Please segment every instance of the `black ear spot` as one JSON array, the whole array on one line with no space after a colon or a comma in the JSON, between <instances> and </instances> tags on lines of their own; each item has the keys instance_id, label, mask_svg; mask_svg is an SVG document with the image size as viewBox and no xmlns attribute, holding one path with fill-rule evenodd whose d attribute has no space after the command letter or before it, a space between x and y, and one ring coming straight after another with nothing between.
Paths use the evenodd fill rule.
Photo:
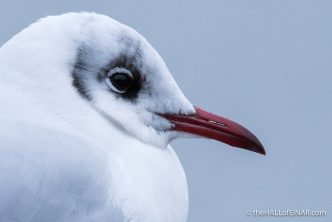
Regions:
<instances>
[{"instance_id":1,"label":"black ear spot","mask_svg":"<svg viewBox=\"0 0 332 222\"><path fill-rule=\"evenodd\" d=\"M90 101L94 100L93 99L91 95L87 86L85 76L90 74L91 75L89 72L88 64L86 64L84 59L86 56L87 51L83 48L79 48L75 63L74 62L74 67L72 71L72 76L73 80L72 84L76 89L82 97Z\"/></svg>"},{"instance_id":2,"label":"black ear spot","mask_svg":"<svg viewBox=\"0 0 332 222\"><path fill-rule=\"evenodd\" d=\"M77 75L73 75L74 79L73 80L73 85L77 90L80 94L82 96L86 99L90 101L93 101L93 99L89 92L88 88L85 86L84 81L81 81L78 77Z\"/></svg>"}]
</instances>

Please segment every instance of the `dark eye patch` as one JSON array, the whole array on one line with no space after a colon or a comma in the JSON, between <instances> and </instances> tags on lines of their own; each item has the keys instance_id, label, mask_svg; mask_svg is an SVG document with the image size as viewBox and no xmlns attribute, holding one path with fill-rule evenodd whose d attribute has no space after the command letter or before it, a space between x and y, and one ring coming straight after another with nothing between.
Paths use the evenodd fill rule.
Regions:
<instances>
[{"instance_id":1,"label":"dark eye patch","mask_svg":"<svg viewBox=\"0 0 332 222\"><path fill-rule=\"evenodd\" d=\"M127 89L125 93L116 93L116 95L117 97L121 98L135 102L142 87L144 79L141 74L140 70L142 70L141 65L141 54L138 48L130 53L128 52L124 52L116 58L111 61L106 65L100 69L93 67L97 64L93 64L90 58L91 57L90 53L91 51L88 46L82 45L78 50L76 60L73 65L73 69L72 73L73 81L72 83L81 96L90 101L94 101L92 96L90 86L90 81L96 81L102 84L106 84L105 81L109 72L116 67L123 68L129 70L132 74L132 80L130 88ZM115 93L112 90L109 90L110 93Z\"/></svg>"},{"instance_id":2,"label":"dark eye patch","mask_svg":"<svg viewBox=\"0 0 332 222\"><path fill-rule=\"evenodd\" d=\"M100 82L105 81L105 78L108 78L107 75L111 70L117 67L122 68L129 70L132 74L132 78L131 85L124 93L117 93L117 96L129 100L135 101L137 98L140 91L142 87L142 83L144 79L141 74L139 69L140 69L138 62L137 55L132 56L130 57L127 55L122 55L113 61L112 61L105 67L101 70L98 76ZM110 90L111 93L115 93L113 92Z\"/></svg>"}]
</instances>

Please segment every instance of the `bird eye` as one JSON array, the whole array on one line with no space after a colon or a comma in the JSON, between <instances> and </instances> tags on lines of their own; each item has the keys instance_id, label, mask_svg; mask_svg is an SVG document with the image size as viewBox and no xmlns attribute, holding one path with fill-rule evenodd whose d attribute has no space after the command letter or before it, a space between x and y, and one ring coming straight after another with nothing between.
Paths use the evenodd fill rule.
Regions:
<instances>
[{"instance_id":1,"label":"bird eye","mask_svg":"<svg viewBox=\"0 0 332 222\"><path fill-rule=\"evenodd\" d=\"M114 91L118 93L125 93L133 84L133 78L131 72L125 69L121 68L116 68L110 72L107 79L106 80L107 85Z\"/></svg>"}]
</instances>

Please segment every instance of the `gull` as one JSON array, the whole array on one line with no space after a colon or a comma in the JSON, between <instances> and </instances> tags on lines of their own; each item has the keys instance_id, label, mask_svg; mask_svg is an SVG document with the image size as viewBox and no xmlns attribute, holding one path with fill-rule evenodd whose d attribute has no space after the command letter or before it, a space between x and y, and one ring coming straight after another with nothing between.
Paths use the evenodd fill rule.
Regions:
<instances>
[{"instance_id":1,"label":"gull","mask_svg":"<svg viewBox=\"0 0 332 222\"><path fill-rule=\"evenodd\" d=\"M139 222L183 222L187 220L188 204L188 194L186 177L178 157L169 144L173 140L180 137L204 137L217 140L233 146L264 154L264 148L256 137L244 127L228 119L213 114L191 104L182 93L161 57L145 38L131 28L116 21L107 16L93 13L81 12L47 17L29 26L4 44L0 51L0 221L11 222L118 222L122 221Z\"/></svg>"}]
</instances>

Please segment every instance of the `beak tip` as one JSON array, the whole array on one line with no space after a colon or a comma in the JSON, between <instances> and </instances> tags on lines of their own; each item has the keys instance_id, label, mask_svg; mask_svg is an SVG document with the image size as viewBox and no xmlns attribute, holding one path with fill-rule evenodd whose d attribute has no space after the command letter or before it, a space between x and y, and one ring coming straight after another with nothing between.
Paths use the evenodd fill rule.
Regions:
<instances>
[{"instance_id":1,"label":"beak tip","mask_svg":"<svg viewBox=\"0 0 332 222\"><path fill-rule=\"evenodd\" d=\"M254 147L253 146L251 151L255 152L264 156L266 155L266 152L263 146L261 146L263 145L259 143L259 145Z\"/></svg>"},{"instance_id":2,"label":"beak tip","mask_svg":"<svg viewBox=\"0 0 332 222\"><path fill-rule=\"evenodd\" d=\"M266 156L266 154L265 149L261 149L258 153L264 156Z\"/></svg>"}]
</instances>

